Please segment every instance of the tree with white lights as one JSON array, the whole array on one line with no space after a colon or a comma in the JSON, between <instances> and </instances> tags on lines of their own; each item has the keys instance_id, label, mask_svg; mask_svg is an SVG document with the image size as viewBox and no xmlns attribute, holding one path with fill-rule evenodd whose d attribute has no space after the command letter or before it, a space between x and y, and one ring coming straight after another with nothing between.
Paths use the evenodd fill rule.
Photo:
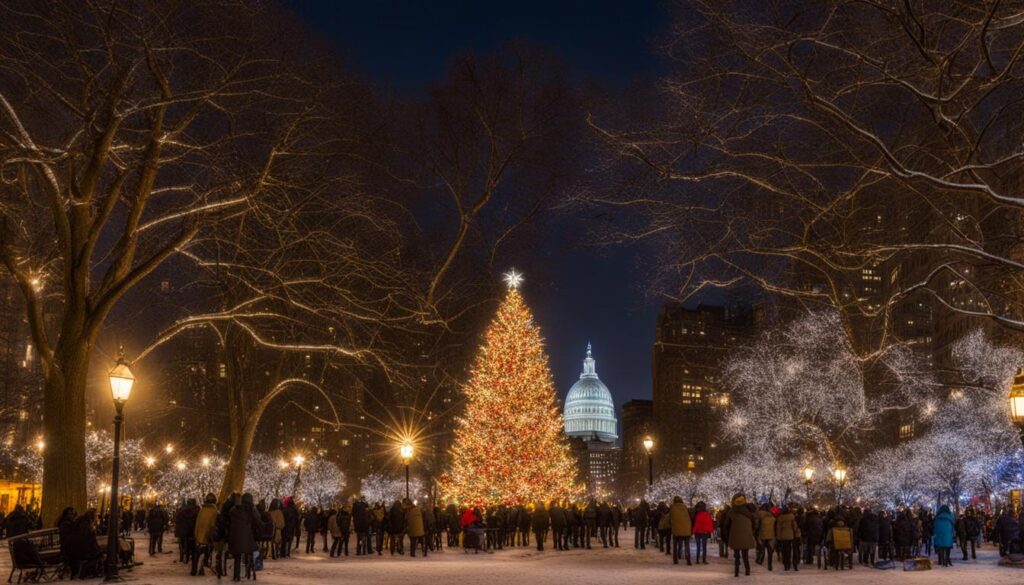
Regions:
<instances>
[{"instance_id":1,"label":"tree with white lights","mask_svg":"<svg viewBox=\"0 0 1024 585\"><path fill-rule=\"evenodd\" d=\"M360 497L370 503L390 503L405 497L406 490L404 477L388 476L378 473L374 473L364 477L360 483ZM411 477L409 491L412 495L423 493L422 481L416 477Z\"/></svg>"},{"instance_id":2,"label":"tree with white lights","mask_svg":"<svg viewBox=\"0 0 1024 585\"><path fill-rule=\"evenodd\" d=\"M321 508L328 506L340 495L345 486L345 477L338 466L333 462L320 458L315 458L304 463L302 467L301 480L299 484L297 496L301 502L307 505L315 505Z\"/></svg>"},{"instance_id":3,"label":"tree with white lights","mask_svg":"<svg viewBox=\"0 0 1024 585\"><path fill-rule=\"evenodd\" d=\"M737 350L725 364L724 381L732 396L725 432L746 451L764 457L773 452L777 458L820 459L837 464L847 457L851 447L886 413L910 408L934 388L923 362L904 347L894 346L874 359L872 365L883 367L891 384L884 397L868 397L865 382L865 364L859 359L841 325L838 312L830 311L813 311L777 329L767 331L752 345Z\"/></svg>"}]
</instances>

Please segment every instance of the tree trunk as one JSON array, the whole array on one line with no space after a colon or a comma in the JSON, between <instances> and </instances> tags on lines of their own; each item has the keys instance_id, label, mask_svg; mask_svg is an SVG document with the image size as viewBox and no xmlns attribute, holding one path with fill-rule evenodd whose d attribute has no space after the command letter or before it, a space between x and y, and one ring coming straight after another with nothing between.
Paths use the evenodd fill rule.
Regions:
<instances>
[{"instance_id":1,"label":"tree trunk","mask_svg":"<svg viewBox=\"0 0 1024 585\"><path fill-rule=\"evenodd\" d=\"M225 470L224 477L217 502L224 502L233 493L242 493L244 485L246 464L249 457L256 430L264 410L261 401L255 412L250 413L237 439L233 442L231 452Z\"/></svg>"},{"instance_id":2,"label":"tree trunk","mask_svg":"<svg viewBox=\"0 0 1024 585\"><path fill-rule=\"evenodd\" d=\"M87 508L85 451L85 391L89 365L90 345L88 338L78 337L68 342L62 342L55 353L53 364L47 369L44 390L44 403L43 422L46 447L43 470L42 505L43 526L51 526L56 521L64 507L70 506L81 512Z\"/></svg>"}]
</instances>

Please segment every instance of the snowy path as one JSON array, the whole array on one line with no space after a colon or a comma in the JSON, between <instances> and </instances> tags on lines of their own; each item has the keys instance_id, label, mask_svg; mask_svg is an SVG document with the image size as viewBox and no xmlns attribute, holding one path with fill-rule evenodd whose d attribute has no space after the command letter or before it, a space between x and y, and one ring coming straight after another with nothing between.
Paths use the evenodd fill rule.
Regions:
<instances>
[{"instance_id":1,"label":"snowy path","mask_svg":"<svg viewBox=\"0 0 1024 585\"><path fill-rule=\"evenodd\" d=\"M673 566L670 558L653 550L638 551L631 547L561 552L547 550L542 553L521 548L476 555L446 549L425 559L382 556L329 559L324 552L313 555L300 554L288 560L268 561L258 578L258 583L288 585L351 583L361 585L504 585L509 584L552 585L663 585L676 582L694 583L803 584L834 583L846 585L913 584L931 585L1024 584L1024 570L1007 569L996 566L997 554L990 546L980 550L977 562L960 563L954 550L954 568L919 572L881 571L856 566L853 571L829 572L807 569L794 574L777 570L771 573L755 564L750 578L732 576L732 564L711 554L708 566ZM136 543L144 566L122 573L128 582L157 585L192 584L217 581L209 574L203 578L188 576L186 568L176 563L177 551L172 539L165 539L165 549L175 551L152 558L146 554L147 541L145 535L136 535ZM0 578L5 577L10 568L8 555L3 554L0 563ZM621 544L632 543L632 533L622 533Z\"/></svg>"}]
</instances>

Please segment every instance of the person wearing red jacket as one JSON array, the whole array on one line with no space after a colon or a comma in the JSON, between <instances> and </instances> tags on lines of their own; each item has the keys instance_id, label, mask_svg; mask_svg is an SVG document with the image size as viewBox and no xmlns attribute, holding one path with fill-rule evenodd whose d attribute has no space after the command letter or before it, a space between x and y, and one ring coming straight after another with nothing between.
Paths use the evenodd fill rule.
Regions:
<instances>
[{"instance_id":1,"label":"person wearing red jacket","mask_svg":"<svg viewBox=\"0 0 1024 585\"><path fill-rule=\"evenodd\" d=\"M710 513L707 511L705 502L701 501L696 504L693 526L693 533L696 544L696 557L695 562L698 564L708 564L707 557L707 544L710 537L715 531L714 521Z\"/></svg>"}]
</instances>

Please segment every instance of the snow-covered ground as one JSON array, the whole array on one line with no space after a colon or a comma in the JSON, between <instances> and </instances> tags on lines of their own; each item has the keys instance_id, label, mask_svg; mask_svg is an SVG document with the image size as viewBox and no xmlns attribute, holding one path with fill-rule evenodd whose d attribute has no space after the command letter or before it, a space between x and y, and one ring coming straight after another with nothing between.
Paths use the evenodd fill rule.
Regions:
<instances>
[{"instance_id":1,"label":"snow-covered ground","mask_svg":"<svg viewBox=\"0 0 1024 585\"><path fill-rule=\"evenodd\" d=\"M476 555L447 549L424 558L379 556L330 559L322 551L312 555L299 554L288 560L267 561L264 570L258 574L258 582L266 584L296 585L349 583L361 585L502 585L509 584L552 585L661 585L683 581L690 583L738 583L761 584L783 583L863 585L895 584L966 585L981 583L992 585L1024 583L1024 569L1009 569L996 566L997 554L991 547L982 548L977 561L962 563L954 550L954 567L920 572L882 571L855 566L854 571L826 572L811 568L795 573L784 573L780 567L771 573L754 563L751 577L733 578L732 562L716 557L717 546L711 547L708 566L672 566L671 558L652 550L638 551L632 548L632 534L622 533L621 545L630 544L629 548L537 552L531 549L519 548ZM148 557L146 537L140 534L135 536L139 558L145 565L121 574L131 583L165 585L191 584L217 581L209 572L204 578L188 576L188 569L176 563L177 551L172 539L165 538L165 549L175 552ZM0 566L0 579L11 569L5 553Z\"/></svg>"}]
</instances>

